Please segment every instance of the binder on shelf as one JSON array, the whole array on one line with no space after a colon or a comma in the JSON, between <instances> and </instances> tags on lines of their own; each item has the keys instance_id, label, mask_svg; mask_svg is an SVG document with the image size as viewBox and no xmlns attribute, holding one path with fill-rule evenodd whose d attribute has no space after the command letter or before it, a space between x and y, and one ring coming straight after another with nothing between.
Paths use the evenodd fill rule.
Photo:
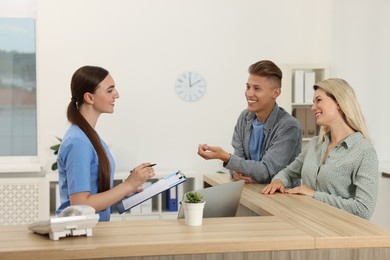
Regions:
<instances>
[{"instance_id":1,"label":"binder on shelf","mask_svg":"<svg viewBox=\"0 0 390 260\"><path fill-rule=\"evenodd\" d=\"M152 199L148 199L146 200L137 206L132 208L131 211L132 212L134 212L133 209L139 207L137 208L141 208L140 209L138 213L143 214L148 214L152 213ZM143 184L142 187L144 189L153 183L149 181Z\"/></svg>"},{"instance_id":2,"label":"binder on shelf","mask_svg":"<svg viewBox=\"0 0 390 260\"><path fill-rule=\"evenodd\" d=\"M313 87L315 84L315 72L313 71L309 72L305 72L304 87L304 91L305 95L304 102L307 103L312 103L313 99L314 91Z\"/></svg>"},{"instance_id":3,"label":"binder on shelf","mask_svg":"<svg viewBox=\"0 0 390 260\"><path fill-rule=\"evenodd\" d=\"M307 133L306 124L306 108L304 107L297 107L293 109L293 116L300 122L302 131L302 137L306 137Z\"/></svg>"},{"instance_id":4,"label":"binder on shelf","mask_svg":"<svg viewBox=\"0 0 390 260\"><path fill-rule=\"evenodd\" d=\"M141 204L137 206L141 206L141 214L148 214L152 213L152 199L149 199L147 200Z\"/></svg>"},{"instance_id":5,"label":"binder on shelf","mask_svg":"<svg viewBox=\"0 0 390 260\"><path fill-rule=\"evenodd\" d=\"M318 127L316 123L316 119L310 107L306 107L302 106L304 107L297 107L293 109L293 113L291 114L296 118L297 118L301 125L302 129L302 137L305 138L311 138L317 135L318 135Z\"/></svg>"},{"instance_id":6,"label":"binder on shelf","mask_svg":"<svg viewBox=\"0 0 390 260\"><path fill-rule=\"evenodd\" d=\"M296 70L294 74L294 83L293 87L294 99L294 103L304 103L304 88L305 90L304 81L304 71L302 70Z\"/></svg>"},{"instance_id":7,"label":"binder on shelf","mask_svg":"<svg viewBox=\"0 0 390 260\"><path fill-rule=\"evenodd\" d=\"M318 135L317 127L316 123L316 119L314 114L311 110L310 108L306 108L306 133L304 137L307 138L311 138L317 135Z\"/></svg>"},{"instance_id":8,"label":"binder on shelf","mask_svg":"<svg viewBox=\"0 0 390 260\"><path fill-rule=\"evenodd\" d=\"M57 210L61 205L60 192L59 188L59 184L57 182L55 185L55 196L56 200L54 201L56 201L55 210Z\"/></svg>"},{"instance_id":9,"label":"binder on shelf","mask_svg":"<svg viewBox=\"0 0 390 260\"><path fill-rule=\"evenodd\" d=\"M137 205L138 205L147 200L158 194L178 185L186 181L187 179L185 175L181 171L177 171L152 184L147 187L141 192L137 193L125 198L117 204L117 208L119 213L121 214Z\"/></svg>"},{"instance_id":10,"label":"binder on shelf","mask_svg":"<svg viewBox=\"0 0 390 260\"><path fill-rule=\"evenodd\" d=\"M168 190L166 195L166 206L169 211L178 211L178 187L176 186Z\"/></svg>"}]
</instances>

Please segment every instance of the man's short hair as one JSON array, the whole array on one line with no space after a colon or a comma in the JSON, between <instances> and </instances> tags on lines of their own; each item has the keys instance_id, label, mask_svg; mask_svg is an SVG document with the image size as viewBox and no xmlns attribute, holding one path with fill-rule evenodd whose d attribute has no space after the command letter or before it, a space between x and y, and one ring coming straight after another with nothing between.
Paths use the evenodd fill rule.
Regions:
<instances>
[{"instance_id":1,"label":"man's short hair","mask_svg":"<svg viewBox=\"0 0 390 260\"><path fill-rule=\"evenodd\" d=\"M281 69L274 63L272 61L266 60L262 60L250 65L250 66L248 70L249 74L257 76L260 76L272 79L277 83L278 87L281 87L282 73Z\"/></svg>"}]
</instances>

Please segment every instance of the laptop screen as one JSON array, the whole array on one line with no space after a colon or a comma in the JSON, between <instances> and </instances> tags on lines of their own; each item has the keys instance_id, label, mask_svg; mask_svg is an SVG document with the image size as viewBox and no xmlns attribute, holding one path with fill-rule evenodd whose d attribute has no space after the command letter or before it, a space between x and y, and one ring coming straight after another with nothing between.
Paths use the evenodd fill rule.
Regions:
<instances>
[{"instance_id":1,"label":"laptop screen","mask_svg":"<svg viewBox=\"0 0 390 260\"><path fill-rule=\"evenodd\" d=\"M221 217L231 217L235 216L240 201L241 195L245 183L242 179L241 181L237 181L206 188L205 189L197 190L203 197L205 204L203 215L204 218ZM184 218L184 210L180 202L180 208L178 214L178 219ZM182 201L185 199L183 197Z\"/></svg>"}]
</instances>

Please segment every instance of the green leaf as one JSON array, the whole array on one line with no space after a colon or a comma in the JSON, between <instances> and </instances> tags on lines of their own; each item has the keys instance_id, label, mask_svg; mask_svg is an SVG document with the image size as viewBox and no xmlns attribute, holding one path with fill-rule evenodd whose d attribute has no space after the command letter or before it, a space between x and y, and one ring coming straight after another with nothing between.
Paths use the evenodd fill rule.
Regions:
<instances>
[{"instance_id":1,"label":"green leaf","mask_svg":"<svg viewBox=\"0 0 390 260\"><path fill-rule=\"evenodd\" d=\"M200 193L196 192L187 192L185 196L185 202L188 203L198 203L203 202L203 197Z\"/></svg>"},{"instance_id":2,"label":"green leaf","mask_svg":"<svg viewBox=\"0 0 390 260\"><path fill-rule=\"evenodd\" d=\"M58 144L51 146L50 149L55 151L59 150L60 144Z\"/></svg>"},{"instance_id":3,"label":"green leaf","mask_svg":"<svg viewBox=\"0 0 390 260\"><path fill-rule=\"evenodd\" d=\"M53 162L51 169L54 171L58 169L58 165L56 161L54 164Z\"/></svg>"},{"instance_id":4,"label":"green leaf","mask_svg":"<svg viewBox=\"0 0 390 260\"><path fill-rule=\"evenodd\" d=\"M62 138L56 137L56 138L59 142L59 144L57 144L50 146L50 149L53 150L54 155L58 155L59 149L62 142ZM55 161L52 165L51 169L54 171L58 169L57 161L56 163Z\"/></svg>"}]
</instances>

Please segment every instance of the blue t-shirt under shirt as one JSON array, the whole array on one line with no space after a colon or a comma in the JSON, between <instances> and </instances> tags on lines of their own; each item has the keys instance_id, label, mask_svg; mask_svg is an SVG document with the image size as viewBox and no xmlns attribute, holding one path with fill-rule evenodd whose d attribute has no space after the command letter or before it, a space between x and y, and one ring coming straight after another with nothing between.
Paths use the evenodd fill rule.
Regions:
<instances>
[{"instance_id":1,"label":"blue t-shirt under shirt","mask_svg":"<svg viewBox=\"0 0 390 260\"><path fill-rule=\"evenodd\" d=\"M69 195L81 192L90 192L91 195L98 193L99 181L99 177L98 168L99 162L97 154L91 142L82 130L77 125L71 125L63 138L57 158L58 162L60 196L61 206L57 209L56 214L58 214L65 208L70 205L70 199ZM103 146L109 159L111 171L110 176L110 187L113 187L113 182L115 167L115 163L111 154L106 144L101 140ZM99 212L100 217L99 221L110 221L111 207Z\"/></svg>"},{"instance_id":2,"label":"blue t-shirt under shirt","mask_svg":"<svg viewBox=\"0 0 390 260\"><path fill-rule=\"evenodd\" d=\"M264 138L264 129L265 123L261 122L259 122L257 118L252 122L252 129L249 141L249 153L251 158L249 159L256 161L261 161L262 157L262 149Z\"/></svg>"}]
</instances>

